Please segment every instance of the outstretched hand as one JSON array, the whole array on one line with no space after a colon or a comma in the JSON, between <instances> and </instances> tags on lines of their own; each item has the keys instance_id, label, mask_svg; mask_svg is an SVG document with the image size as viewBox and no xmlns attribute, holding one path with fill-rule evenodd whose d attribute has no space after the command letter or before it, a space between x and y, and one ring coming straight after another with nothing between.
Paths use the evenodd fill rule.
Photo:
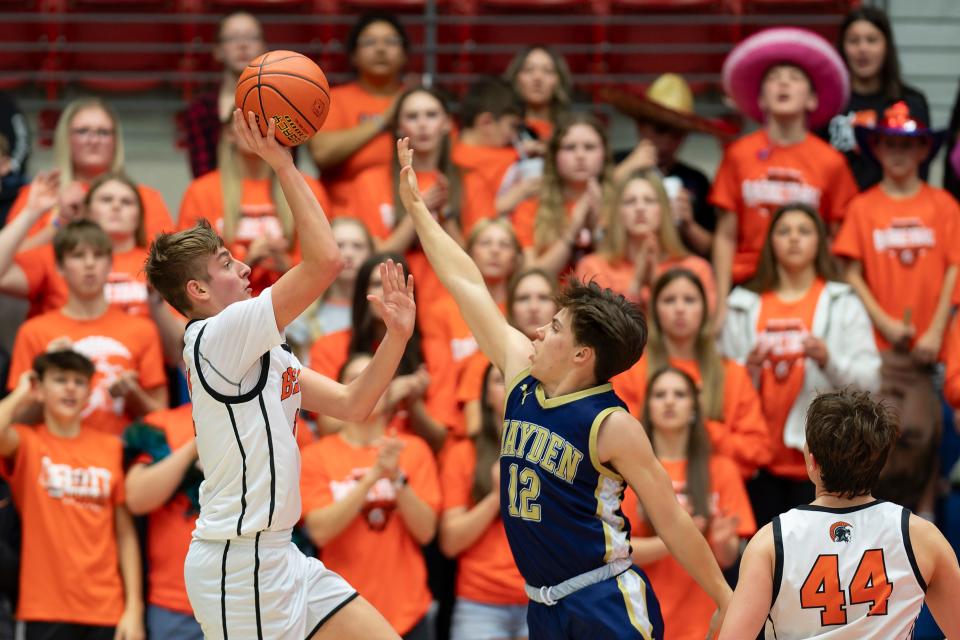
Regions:
<instances>
[{"instance_id":1,"label":"outstretched hand","mask_svg":"<svg viewBox=\"0 0 960 640\"><path fill-rule=\"evenodd\" d=\"M391 259L379 265L379 269L383 291L381 295L368 295L367 299L378 313L386 326L388 332L393 332L407 340L412 334L416 318L416 306L414 300L414 282L412 274L404 278L403 266L394 263Z\"/></svg>"},{"instance_id":2,"label":"outstretched hand","mask_svg":"<svg viewBox=\"0 0 960 640\"><path fill-rule=\"evenodd\" d=\"M412 167L412 163L414 151L409 147L409 138L405 137L397 140L397 147L398 159L401 169L399 183L399 194L405 209L409 212L415 204L423 200L421 193L420 193L416 174Z\"/></svg>"},{"instance_id":3,"label":"outstretched hand","mask_svg":"<svg viewBox=\"0 0 960 640\"><path fill-rule=\"evenodd\" d=\"M278 142L275 136L276 125L273 118L268 119L266 135L261 134L256 115L251 111L247 113L246 120L240 109L235 109L233 115L233 126L237 141L237 145L242 151L260 156L266 162L275 170L284 164L293 162L290 152Z\"/></svg>"}]
</instances>

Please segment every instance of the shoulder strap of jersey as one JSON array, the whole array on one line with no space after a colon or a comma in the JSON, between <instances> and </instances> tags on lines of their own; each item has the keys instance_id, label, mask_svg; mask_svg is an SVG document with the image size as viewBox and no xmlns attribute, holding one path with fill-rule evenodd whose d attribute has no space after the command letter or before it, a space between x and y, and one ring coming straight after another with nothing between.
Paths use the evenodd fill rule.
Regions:
<instances>
[{"instance_id":1,"label":"shoulder strap of jersey","mask_svg":"<svg viewBox=\"0 0 960 640\"><path fill-rule=\"evenodd\" d=\"M781 523L781 518L778 514L772 521L772 526L775 557L775 564L772 585L772 596L770 605L771 611L777 601L783 577L784 557Z\"/></svg>"},{"instance_id":2,"label":"shoulder strap of jersey","mask_svg":"<svg viewBox=\"0 0 960 640\"><path fill-rule=\"evenodd\" d=\"M206 324L200 330L194 344L194 366L199 380L203 388L213 399L225 404L239 404L247 402L258 396L262 391L266 383L269 371L270 355L269 351L263 354L260 360L261 368L260 376L256 384L248 392L234 396L225 395L218 392L211 387L203 376L201 364L200 344Z\"/></svg>"},{"instance_id":3,"label":"shoulder strap of jersey","mask_svg":"<svg viewBox=\"0 0 960 640\"><path fill-rule=\"evenodd\" d=\"M901 507L901 531L905 550L911 567L918 583L923 592L926 593L927 589L927 585L919 569L910 536L909 524L911 512L906 507Z\"/></svg>"}]
</instances>

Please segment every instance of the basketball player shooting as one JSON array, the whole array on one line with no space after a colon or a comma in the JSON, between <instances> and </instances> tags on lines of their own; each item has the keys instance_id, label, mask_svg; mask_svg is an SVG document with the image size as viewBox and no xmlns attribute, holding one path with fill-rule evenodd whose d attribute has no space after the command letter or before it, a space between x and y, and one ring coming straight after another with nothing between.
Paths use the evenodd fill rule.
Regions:
<instances>
[{"instance_id":1,"label":"basketball player shooting","mask_svg":"<svg viewBox=\"0 0 960 640\"><path fill-rule=\"evenodd\" d=\"M145 269L150 282L167 301L190 320L185 332L184 356L191 393L198 452L205 476L200 491L200 513L184 568L188 596L206 639L399 638L383 617L348 584L316 559L305 557L291 541L291 530L300 518L300 459L295 436L300 407L349 421L365 420L392 378L414 327L413 281L391 262L380 266L384 294L369 297L388 329L372 361L357 379L344 386L302 366L285 343L283 329L319 297L340 272L342 262L327 219L289 153L276 141L274 120L262 136L252 111L245 120L238 109L232 121L240 147L261 157L274 170L291 209L303 259L255 298L250 297L249 267L233 257L205 220L189 230L158 236L151 247Z\"/></svg>"},{"instance_id":2,"label":"basketball player shooting","mask_svg":"<svg viewBox=\"0 0 960 640\"><path fill-rule=\"evenodd\" d=\"M625 482L635 490L647 514L672 554L718 604L715 629L732 594L709 547L689 515L677 502L671 480L656 458L642 428L610 387L609 378L629 368L640 357L646 340L646 323L640 311L622 297L593 283L568 282L559 298L560 311L540 330L534 343L509 325L488 292L478 267L432 216L420 195L407 138L398 141L401 199L408 215L412 216L425 253L443 284L453 297L483 351L508 382L500 460L501 515L513 555L527 584L529 629L531 640L567 638L662 638L662 622L656 600L641 570L630 562L629 525L619 506Z\"/></svg>"},{"instance_id":3,"label":"basketball player shooting","mask_svg":"<svg viewBox=\"0 0 960 640\"><path fill-rule=\"evenodd\" d=\"M924 601L947 639L960 638L960 567L953 549L934 524L893 503L875 499L871 494L899 435L896 422L887 409L862 391L843 390L819 395L807 411L805 459L807 472L817 491L815 500L778 516L755 535L743 555L737 588L721 633L722 640L754 638L763 630L767 639L837 639L882 640L911 638Z\"/></svg>"}]
</instances>

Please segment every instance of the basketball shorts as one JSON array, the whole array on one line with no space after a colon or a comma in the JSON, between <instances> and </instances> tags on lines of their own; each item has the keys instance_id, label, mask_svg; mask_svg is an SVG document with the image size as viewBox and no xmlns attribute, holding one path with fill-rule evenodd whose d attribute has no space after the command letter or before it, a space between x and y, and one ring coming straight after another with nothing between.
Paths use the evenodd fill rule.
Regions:
<instances>
[{"instance_id":1,"label":"basketball shorts","mask_svg":"<svg viewBox=\"0 0 960 640\"><path fill-rule=\"evenodd\" d=\"M325 568L319 560L306 557L291 541L289 532L262 532L254 537L235 538L225 541L192 540L185 562L185 578L188 597L206 640L261 638L283 640L303 640L309 637L329 618L357 596L357 592L339 575Z\"/></svg>"},{"instance_id":2,"label":"basketball shorts","mask_svg":"<svg viewBox=\"0 0 960 640\"><path fill-rule=\"evenodd\" d=\"M533 602L529 603L527 618L530 640L592 640L600 638L663 640L663 622L658 602L644 573L638 567L634 566L619 575L579 590L560 600L553 606Z\"/></svg>"}]
</instances>

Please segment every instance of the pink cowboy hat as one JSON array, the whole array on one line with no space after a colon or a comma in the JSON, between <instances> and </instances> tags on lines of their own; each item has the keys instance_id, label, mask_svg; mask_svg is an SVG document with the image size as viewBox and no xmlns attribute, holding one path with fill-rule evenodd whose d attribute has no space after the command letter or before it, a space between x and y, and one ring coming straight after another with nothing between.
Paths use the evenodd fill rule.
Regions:
<instances>
[{"instance_id":1,"label":"pink cowboy hat","mask_svg":"<svg viewBox=\"0 0 960 640\"><path fill-rule=\"evenodd\" d=\"M764 114L760 108L758 101L762 79L769 68L775 65L785 63L800 67L810 79L818 98L818 108L809 115L808 125L812 130L824 125L847 104L849 97L849 75L843 60L830 43L816 33L800 28L785 27L767 29L751 36L739 43L726 58L722 70L723 89L734 101L743 114L758 122L764 122Z\"/></svg>"}]
</instances>

